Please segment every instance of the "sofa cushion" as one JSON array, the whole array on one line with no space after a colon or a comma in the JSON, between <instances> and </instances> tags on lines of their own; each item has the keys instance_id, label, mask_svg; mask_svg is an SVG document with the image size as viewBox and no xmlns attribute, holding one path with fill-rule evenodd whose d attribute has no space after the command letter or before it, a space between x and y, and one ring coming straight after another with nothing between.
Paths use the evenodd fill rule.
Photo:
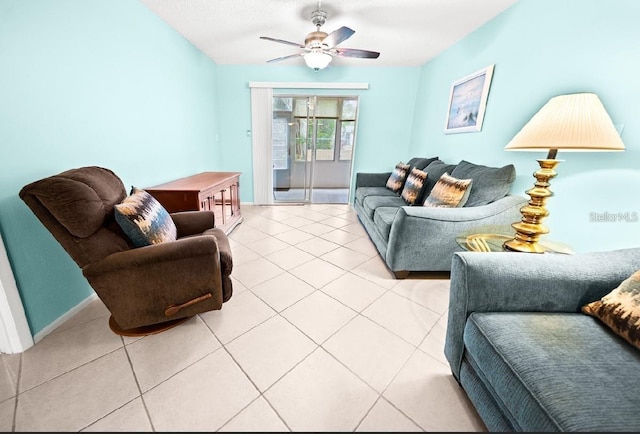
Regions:
<instances>
[{"instance_id":1,"label":"sofa cushion","mask_svg":"<svg viewBox=\"0 0 640 434\"><path fill-rule=\"evenodd\" d=\"M432 157L428 158L420 157L414 157L406 163L410 165L410 169L415 168L419 169L420 170L424 170L428 165L434 161L438 160L438 157Z\"/></svg>"},{"instance_id":2,"label":"sofa cushion","mask_svg":"<svg viewBox=\"0 0 640 434\"><path fill-rule=\"evenodd\" d=\"M427 178L426 180L422 198L420 203L421 205L424 200L430 193L437 182L444 173L452 173L456 166L455 164L447 164L440 160L435 160L428 165L424 170L427 174Z\"/></svg>"},{"instance_id":3,"label":"sofa cushion","mask_svg":"<svg viewBox=\"0 0 640 434\"><path fill-rule=\"evenodd\" d=\"M415 205L416 203L420 203L424 189L427 173L416 168L412 168L403 188L401 196L408 205Z\"/></svg>"},{"instance_id":4,"label":"sofa cushion","mask_svg":"<svg viewBox=\"0 0 640 434\"><path fill-rule=\"evenodd\" d=\"M362 207L366 213L367 217L372 220L374 215L375 210L379 207L398 207L406 205L405 201L399 196L367 196L363 201Z\"/></svg>"},{"instance_id":5,"label":"sofa cushion","mask_svg":"<svg viewBox=\"0 0 640 434\"><path fill-rule=\"evenodd\" d=\"M375 210L373 219L375 225L383 239L388 242L390 231L392 225L396 215L399 209L398 207L379 207Z\"/></svg>"},{"instance_id":6,"label":"sofa cushion","mask_svg":"<svg viewBox=\"0 0 640 434\"><path fill-rule=\"evenodd\" d=\"M422 205L428 207L433 207L456 208L463 207L467 200L472 189L473 179L459 179L452 176L445 172L440 178Z\"/></svg>"},{"instance_id":7,"label":"sofa cushion","mask_svg":"<svg viewBox=\"0 0 640 434\"><path fill-rule=\"evenodd\" d=\"M625 280L616 288L599 300L587 304L582 307L582 311L587 314L596 317L609 327L615 333L622 337L637 348L640 349L640 269Z\"/></svg>"},{"instance_id":8,"label":"sofa cushion","mask_svg":"<svg viewBox=\"0 0 640 434\"><path fill-rule=\"evenodd\" d=\"M119 204L115 205L115 218L118 224L136 247L141 247L168 241L175 241L177 238L177 229L171 217L164 207L152 196L144 190L132 187L131 194L127 197Z\"/></svg>"},{"instance_id":9,"label":"sofa cushion","mask_svg":"<svg viewBox=\"0 0 640 434\"><path fill-rule=\"evenodd\" d=\"M372 196L385 196L394 197L398 195L385 187L357 187L355 194L355 199L361 206L365 197Z\"/></svg>"},{"instance_id":10,"label":"sofa cushion","mask_svg":"<svg viewBox=\"0 0 640 434\"><path fill-rule=\"evenodd\" d=\"M521 312L475 313L470 315L464 330L465 358L481 378L517 431L556 431L585 432L640 431L640 416L637 391L640 387L640 376L634 374L640 364L640 352L593 317L576 313Z\"/></svg>"},{"instance_id":11,"label":"sofa cushion","mask_svg":"<svg viewBox=\"0 0 640 434\"><path fill-rule=\"evenodd\" d=\"M485 205L495 201L507 195L515 179L515 167L511 164L499 168L480 165L461 160L450 175L459 178L468 178L473 179L473 188L465 205L468 207Z\"/></svg>"},{"instance_id":12,"label":"sofa cushion","mask_svg":"<svg viewBox=\"0 0 640 434\"><path fill-rule=\"evenodd\" d=\"M407 164L400 162L395 165L395 167L388 179L385 187L398 194L402 189L408 175L410 166Z\"/></svg>"}]
</instances>

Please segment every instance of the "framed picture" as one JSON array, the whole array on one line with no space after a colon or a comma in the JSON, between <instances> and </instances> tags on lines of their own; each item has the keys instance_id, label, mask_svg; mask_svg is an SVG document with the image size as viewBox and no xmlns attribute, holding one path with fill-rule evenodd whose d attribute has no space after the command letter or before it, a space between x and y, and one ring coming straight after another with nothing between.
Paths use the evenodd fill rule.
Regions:
<instances>
[{"instance_id":1,"label":"framed picture","mask_svg":"<svg viewBox=\"0 0 640 434\"><path fill-rule=\"evenodd\" d=\"M449 104L444 132L445 134L467 132L476 132L481 131L494 65L490 65L478 71L452 83L450 93Z\"/></svg>"}]
</instances>

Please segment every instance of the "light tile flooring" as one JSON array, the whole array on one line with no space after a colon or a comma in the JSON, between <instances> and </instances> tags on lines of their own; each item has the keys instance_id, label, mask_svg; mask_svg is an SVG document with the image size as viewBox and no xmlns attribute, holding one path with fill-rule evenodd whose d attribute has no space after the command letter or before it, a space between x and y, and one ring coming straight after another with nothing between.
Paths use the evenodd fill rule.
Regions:
<instances>
[{"instance_id":1,"label":"light tile flooring","mask_svg":"<svg viewBox=\"0 0 640 434\"><path fill-rule=\"evenodd\" d=\"M348 204L349 188L338 188L334 189L330 188L314 188L311 192L311 202L315 204ZM292 188L287 190L274 190L273 194L274 200L286 202L298 201L303 202L305 195L305 191L302 189L296 189Z\"/></svg>"},{"instance_id":2,"label":"light tile flooring","mask_svg":"<svg viewBox=\"0 0 640 434\"><path fill-rule=\"evenodd\" d=\"M121 337L111 332L107 324L108 311L98 299L22 354L3 354L0 360L0 431L470 431L487 431L452 375L443 354L449 286L447 277L427 276L396 281L384 265L349 205L309 205L301 206L243 206L244 221L230 235L234 261L234 295L220 310L201 314L164 333L140 338Z\"/></svg>"}]
</instances>

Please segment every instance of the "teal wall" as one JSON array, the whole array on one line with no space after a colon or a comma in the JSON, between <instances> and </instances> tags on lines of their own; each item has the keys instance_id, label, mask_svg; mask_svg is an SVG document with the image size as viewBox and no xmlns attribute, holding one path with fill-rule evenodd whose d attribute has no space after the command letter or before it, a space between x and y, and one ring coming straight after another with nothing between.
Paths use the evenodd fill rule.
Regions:
<instances>
[{"instance_id":1,"label":"teal wall","mask_svg":"<svg viewBox=\"0 0 640 434\"><path fill-rule=\"evenodd\" d=\"M252 138L246 134L251 128L251 106L249 82L310 82L369 83L369 90L293 89L276 89L273 93L313 94L320 95L356 95L360 96L356 151L353 171L390 171L398 161L407 159L411 134L416 92L420 76L420 67L391 68L377 67L344 68L331 66L317 73L305 66L271 65L250 66L218 65L218 92L220 104L219 118L222 126L220 140L225 170L241 171L241 201L253 202L252 153Z\"/></svg>"},{"instance_id":2,"label":"teal wall","mask_svg":"<svg viewBox=\"0 0 640 434\"><path fill-rule=\"evenodd\" d=\"M211 168L221 157L216 141L218 133L216 65L139 2L128 0L1 0L0 8L0 226L31 330L34 335L93 293L76 265L18 197L19 188L30 182L71 168L92 165L108 167L121 177L127 189L132 185L148 186Z\"/></svg>"},{"instance_id":3,"label":"teal wall","mask_svg":"<svg viewBox=\"0 0 640 434\"><path fill-rule=\"evenodd\" d=\"M551 186L556 195L549 200L551 238L571 244L579 252L639 245L640 223L590 223L589 213L640 212L639 131L636 122L640 109L634 102L640 86L635 77L640 57L640 30L634 22L640 11L640 2L633 0L522 0L480 29L422 67L392 68L377 67L343 68L334 66L317 73L303 66L277 65L239 66L215 64L135 0L1 0L0 7L0 224L32 333L36 334L93 293L78 268L17 196L20 187L30 182L76 166L99 165L113 169L127 185L147 186L206 170L241 171L241 201L253 202L251 139L246 132L251 129L249 82L367 82L369 90L317 91L323 95L359 95L361 103L354 171L387 171L398 161L414 156L438 156L448 162L468 161L490 165L515 164L519 173L512 192L521 194L532 185L538 154L506 152L502 148L550 97L569 92L590 91L597 92L616 124L624 125L622 138L628 148L623 154L558 154L563 161ZM496 64L482 132L445 135L443 131L451 82L491 64ZM285 93L308 93L312 90L281 90Z\"/></svg>"},{"instance_id":4,"label":"teal wall","mask_svg":"<svg viewBox=\"0 0 640 434\"><path fill-rule=\"evenodd\" d=\"M533 186L533 173L539 166L535 160L546 156L544 152L509 152L502 149L528 120L554 95L579 92L594 92L599 96L615 125L624 127L621 136L627 151L620 153L559 153L557 158L564 161L557 168L558 176L550 181L554 195L547 203L551 214L545 222L551 231L546 238L567 243L577 251L597 251L640 246L640 221L592 222L592 213L628 216L640 211L640 106L637 101L640 94L640 81L637 76L640 68L640 27L637 22L640 11L640 3L636 0L522 0L436 58L423 66L418 91L410 150L410 154L433 154L453 164L462 159L492 166L514 163L518 174L512 192L526 196L525 191ZM443 134L451 83L490 64L495 66L482 132Z\"/></svg>"}]
</instances>

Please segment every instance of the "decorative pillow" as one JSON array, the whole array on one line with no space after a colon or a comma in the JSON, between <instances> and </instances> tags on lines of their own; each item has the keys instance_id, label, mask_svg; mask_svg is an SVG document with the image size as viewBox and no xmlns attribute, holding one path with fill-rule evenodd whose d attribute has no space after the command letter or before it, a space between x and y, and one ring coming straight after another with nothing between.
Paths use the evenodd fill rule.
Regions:
<instances>
[{"instance_id":1,"label":"decorative pillow","mask_svg":"<svg viewBox=\"0 0 640 434\"><path fill-rule=\"evenodd\" d=\"M440 178L445 172L451 174L457 165L453 164L447 164L440 160L435 160L426 166L423 170L429 174L426 180L424 190L422 194L422 198L419 203L421 206L424 200L430 193L437 182Z\"/></svg>"},{"instance_id":2,"label":"decorative pillow","mask_svg":"<svg viewBox=\"0 0 640 434\"><path fill-rule=\"evenodd\" d=\"M515 167L512 163L499 168L475 164L464 160L457 164L455 168L450 174L456 178L465 179L469 178L473 179L473 190L470 194L467 202L465 206L469 207L485 205L500 199L508 194L515 179Z\"/></svg>"},{"instance_id":3,"label":"decorative pillow","mask_svg":"<svg viewBox=\"0 0 640 434\"><path fill-rule=\"evenodd\" d=\"M405 201L409 205L414 205L418 202L421 197L422 193L424 189L425 183L427 176L427 172L425 172L416 168L412 168L410 173L406 181L402 191L401 196Z\"/></svg>"},{"instance_id":4,"label":"decorative pillow","mask_svg":"<svg viewBox=\"0 0 640 434\"><path fill-rule=\"evenodd\" d=\"M428 207L463 207L469 196L473 180L471 179L458 179L445 172L440 178L424 202L423 206Z\"/></svg>"},{"instance_id":5,"label":"decorative pillow","mask_svg":"<svg viewBox=\"0 0 640 434\"><path fill-rule=\"evenodd\" d=\"M152 196L144 190L132 187L130 195L114 207L116 221L125 233L136 247L141 247L168 241L175 241L177 237L177 229L171 217L164 207Z\"/></svg>"},{"instance_id":6,"label":"decorative pillow","mask_svg":"<svg viewBox=\"0 0 640 434\"><path fill-rule=\"evenodd\" d=\"M597 318L609 327L612 331L620 336L640 350L640 269L625 280L616 288L600 299L582 306L582 312Z\"/></svg>"},{"instance_id":7,"label":"decorative pillow","mask_svg":"<svg viewBox=\"0 0 640 434\"><path fill-rule=\"evenodd\" d=\"M408 175L410 166L401 162L399 162L395 167L393 171L388 179L385 187L397 193L401 191L404 185L406 179Z\"/></svg>"}]
</instances>

